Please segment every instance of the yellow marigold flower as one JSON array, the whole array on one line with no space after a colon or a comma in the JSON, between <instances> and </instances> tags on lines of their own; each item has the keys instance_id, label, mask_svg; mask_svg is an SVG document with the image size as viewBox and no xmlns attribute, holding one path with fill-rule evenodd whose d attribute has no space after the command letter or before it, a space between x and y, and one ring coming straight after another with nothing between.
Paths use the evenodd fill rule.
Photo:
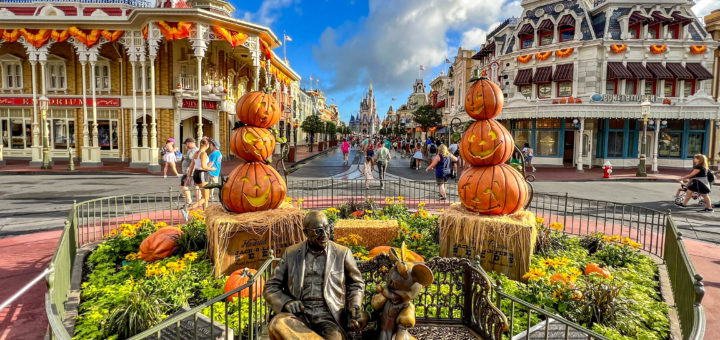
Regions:
<instances>
[{"instance_id":1,"label":"yellow marigold flower","mask_svg":"<svg viewBox=\"0 0 720 340\"><path fill-rule=\"evenodd\" d=\"M607 242L611 242L611 238L605 235L602 236L602 241Z\"/></svg>"},{"instance_id":2,"label":"yellow marigold flower","mask_svg":"<svg viewBox=\"0 0 720 340\"><path fill-rule=\"evenodd\" d=\"M544 224L544 220L545 222L544 218L540 217L537 217L536 219L536 223L537 225L541 225Z\"/></svg>"},{"instance_id":3,"label":"yellow marigold flower","mask_svg":"<svg viewBox=\"0 0 720 340\"><path fill-rule=\"evenodd\" d=\"M370 217L367 215L365 215L364 218L366 220L370 220Z\"/></svg>"},{"instance_id":4,"label":"yellow marigold flower","mask_svg":"<svg viewBox=\"0 0 720 340\"><path fill-rule=\"evenodd\" d=\"M403 203L404 201L404 196L399 196L398 195L397 200L399 203Z\"/></svg>"},{"instance_id":5,"label":"yellow marigold flower","mask_svg":"<svg viewBox=\"0 0 720 340\"><path fill-rule=\"evenodd\" d=\"M446 209L442 208L438 210L441 212L444 212L445 210Z\"/></svg>"},{"instance_id":6,"label":"yellow marigold flower","mask_svg":"<svg viewBox=\"0 0 720 340\"><path fill-rule=\"evenodd\" d=\"M425 202L420 202L418 205L418 206L421 210L426 204Z\"/></svg>"},{"instance_id":7,"label":"yellow marigold flower","mask_svg":"<svg viewBox=\"0 0 720 340\"><path fill-rule=\"evenodd\" d=\"M135 253L128 253L130 254L126 255L125 259L130 261L138 259L137 258L137 254Z\"/></svg>"},{"instance_id":8,"label":"yellow marigold flower","mask_svg":"<svg viewBox=\"0 0 720 340\"><path fill-rule=\"evenodd\" d=\"M556 258L557 263L562 266L564 266L570 263L571 260L569 258L565 257L560 257L562 258Z\"/></svg>"},{"instance_id":9,"label":"yellow marigold flower","mask_svg":"<svg viewBox=\"0 0 720 340\"><path fill-rule=\"evenodd\" d=\"M394 202L393 198L389 197L387 198L385 198L386 205L387 204L389 205L394 203Z\"/></svg>"},{"instance_id":10,"label":"yellow marigold flower","mask_svg":"<svg viewBox=\"0 0 720 340\"><path fill-rule=\"evenodd\" d=\"M616 235L612 235L614 236L610 237L610 241L615 242L619 240L620 240L620 236Z\"/></svg>"},{"instance_id":11,"label":"yellow marigold flower","mask_svg":"<svg viewBox=\"0 0 720 340\"><path fill-rule=\"evenodd\" d=\"M628 245L632 242L634 242L628 237L624 237L622 240L622 244Z\"/></svg>"},{"instance_id":12,"label":"yellow marigold flower","mask_svg":"<svg viewBox=\"0 0 720 340\"><path fill-rule=\"evenodd\" d=\"M353 256L359 258L363 255L362 253L358 252L354 253L353 252Z\"/></svg>"},{"instance_id":13,"label":"yellow marigold flower","mask_svg":"<svg viewBox=\"0 0 720 340\"><path fill-rule=\"evenodd\" d=\"M564 229L564 225L562 223L556 222L552 222L549 227L552 229L560 231Z\"/></svg>"},{"instance_id":14,"label":"yellow marigold flower","mask_svg":"<svg viewBox=\"0 0 720 340\"><path fill-rule=\"evenodd\" d=\"M159 229L164 228L168 226L165 222L160 222L155 225L156 229Z\"/></svg>"},{"instance_id":15,"label":"yellow marigold flower","mask_svg":"<svg viewBox=\"0 0 720 340\"><path fill-rule=\"evenodd\" d=\"M293 200L293 198L291 197L286 197L285 200L286 203L291 204Z\"/></svg>"},{"instance_id":16,"label":"yellow marigold flower","mask_svg":"<svg viewBox=\"0 0 720 340\"><path fill-rule=\"evenodd\" d=\"M367 214L371 214L374 212L371 210L365 210L365 213Z\"/></svg>"},{"instance_id":17,"label":"yellow marigold flower","mask_svg":"<svg viewBox=\"0 0 720 340\"><path fill-rule=\"evenodd\" d=\"M366 261L372 260L371 259L371 257L367 256L363 256L362 255L361 260Z\"/></svg>"},{"instance_id":18,"label":"yellow marigold flower","mask_svg":"<svg viewBox=\"0 0 720 340\"><path fill-rule=\"evenodd\" d=\"M304 199L303 198L299 198L298 200L297 198L296 204L298 207L302 206L302 205L304 201Z\"/></svg>"},{"instance_id":19,"label":"yellow marigold flower","mask_svg":"<svg viewBox=\"0 0 720 340\"><path fill-rule=\"evenodd\" d=\"M418 233L412 233L411 238L413 240L418 241L423 239L423 235Z\"/></svg>"},{"instance_id":20,"label":"yellow marigold flower","mask_svg":"<svg viewBox=\"0 0 720 340\"><path fill-rule=\"evenodd\" d=\"M536 268L530 268L530 271L526 273L523 277L523 279L526 279L530 281L533 281L542 279L546 274L542 269Z\"/></svg>"},{"instance_id":21,"label":"yellow marigold flower","mask_svg":"<svg viewBox=\"0 0 720 340\"><path fill-rule=\"evenodd\" d=\"M109 235L112 236L116 236L117 234L117 229L114 229L110 231Z\"/></svg>"},{"instance_id":22,"label":"yellow marigold flower","mask_svg":"<svg viewBox=\"0 0 720 340\"><path fill-rule=\"evenodd\" d=\"M197 258L197 253L195 252L189 252L191 253L187 253L184 255L184 259L187 259L189 261L195 261Z\"/></svg>"},{"instance_id":23,"label":"yellow marigold flower","mask_svg":"<svg viewBox=\"0 0 720 340\"><path fill-rule=\"evenodd\" d=\"M400 226L399 229L403 234L408 234L409 232L409 228L406 226Z\"/></svg>"},{"instance_id":24,"label":"yellow marigold flower","mask_svg":"<svg viewBox=\"0 0 720 340\"><path fill-rule=\"evenodd\" d=\"M422 218L426 218L428 217L428 213L427 211L423 209L423 211L422 209L420 215Z\"/></svg>"},{"instance_id":25,"label":"yellow marigold flower","mask_svg":"<svg viewBox=\"0 0 720 340\"><path fill-rule=\"evenodd\" d=\"M642 244L634 242L631 242L630 245L632 248L637 249L643 246L642 245Z\"/></svg>"},{"instance_id":26,"label":"yellow marigold flower","mask_svg":"<svg viewBox=\"0 0 720 340\"><path fill-rule=\"evenodd\" d=\"M553 291L552 296L553 294L553 298L557 299L562 296L562 291L558 289L558 290Z\"/></svg>"}]
</instances>

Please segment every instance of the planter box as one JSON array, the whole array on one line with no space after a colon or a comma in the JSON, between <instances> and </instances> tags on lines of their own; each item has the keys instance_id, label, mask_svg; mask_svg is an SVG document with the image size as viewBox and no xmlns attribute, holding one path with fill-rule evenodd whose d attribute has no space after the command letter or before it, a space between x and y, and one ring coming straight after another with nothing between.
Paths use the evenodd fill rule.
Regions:
<instances>
[{"instance_id":1,"label":"planter box","mask_svg":"<svg viewBox=\"0 0 720 340\"><path fill-rule=\"evenodd\" d=\"M334 230L335 238L337 239L354 234L361 237L359 244L370 250L378 246L390 245L396 235L399 223L395 220L370 220L348 219L341 219L336 222Z\"/></svg>"}]
</instances>

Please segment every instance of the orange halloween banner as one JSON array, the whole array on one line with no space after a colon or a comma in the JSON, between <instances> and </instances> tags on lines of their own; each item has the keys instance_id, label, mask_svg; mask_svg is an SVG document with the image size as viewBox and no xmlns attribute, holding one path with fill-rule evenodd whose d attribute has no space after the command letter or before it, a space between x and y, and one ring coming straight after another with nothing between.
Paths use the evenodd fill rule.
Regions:
<instances>
[{"instance_id":1,"label":"orange halloween banner","mask_svg":"<svg viewBox=\"0 0 720 340\"><path fill-rule=\"evenodd\" d=\"M69 38L70 34L68 29L60 31L58 30L52 30L50 37L53 40L57 42L63 42Z\"/></svg>"},{"instance_id":2,"label":"orange halloween banner","mask_svg":"<svg viewBox=\"0 0 720 340\"><path fill-rule=\"evenodd\" d=\"M552 54L552 52L551 51L548 51L544 52L540 52L535 54L536 59L540 61L542 61L548 59Z\"/></svg>"},{"instance_id":3,"label":"orange halloween banner","mask_svg":"<svg viewBox=\"0 0 720 340\"><path fill-rule=\"evenodd\" d=\"M531 60L533 55L531 54L528 55L518 56L517 59L518 62L523 63L527 63Z\"/></svg>"},{"instance_id":4,"label":"orange halloween banner","mask_svg":"<svg viewBox=\"0 0 720 340\"><path fill-rule=\"evenodd\" d=\"M19 30L17 29L13 29L15 30L2 30L2 32L0 36L3 40L10 42L15 42L20 36L21 35Z\"/></svg>"},{"instance_id":5,"label":"orange halloween banner","mask_svg":"<svg viewBox=\"0 0 720 340\"><path fill-rule=\"evenodd\" d=\"M611 44L610 47L612 52L618 54L623 52L627 50L627 45L625 44Z\"/></svg>"},{"instance_id":6,"label":"orange halloween banner","mask_svg":"<svg viewBox=\"0 0 720 340\"><path fill-rule=\"evenodd\" d=\"M70 35L88 47L92 47L99 41L100 35L100 30L97 29L93 30L82 30L74 26L68 29Z\"/></svg>"},{"instance_id":7,"label":"orange halloween banner","mask_svg":"<svg viewBox=\"0 0 720 340\"><path fill-rule=\"evenodd\" d=\"M213 25L212 28L215 33L224 40L228 42L234 48L243 44L248 39L248 35L241 32L237 32L231 31L221 27Z\"/></svg>"},{"instance_id":8,"label":"orange halloween banner","mask_svg":"<svg viewBox=\"0 0 720 340\"><path fill-rule=\"evenodd\" d=\"M667 49L667 46L665 45L651 45L650 48L650 52L654 54L660 54L664 53Z\"/></svg>"},{"instance_id":9,"label":"orange halloween banner","mask_svg":"<svg viewBox=\"0 0 720 340\"><path fill-rule=\"evenodd\" d=\"M706 49L707 51L707 46L705 45L691 45L690 48L690 52L697 55L705 53Z\"/></svg>"},{"instance_id":10,"label":"orange halloween banner","mask_svg":"<svg viewBox=\"0 0 720 340\"><path fill-rule=\"evenodd\" d=\"M101 30L101 35L110 42L113 42L117 40L123 35L124 31L120 30L113 31L109 30Z\"/></svg>"},{"instance_id":11,"label":"orange halloween banner","mask_svg":"<svg viewBox=\"0 0 720 340\"><path fill-rule=\"evenodd\" d=\"M555 55L560 58L565 58L572 54L574 50L574 48L567 48L565 49L560 49L555 51Z\"/></svg>"},{"instance_id":12,"label":"orange halloween banner","mask_svg":"<svg viewBox=\"0 0 720 340\"><path fill-rule=\"evenodd\" d=\"M261 39L260 40L260 47L261 51L265 56L267 60L271 60L273 54L268 45Z\"/></svg>"},{"instance_id":13,"label":"orange halloween banner","mask_svg":"<svg viewBox=\"0 0 720 340\"><path fill-rule=\"evenodd\" d=\"M142 31L143 37L146 41L148 37L148 26L146 25L147 26L143 27Z\"/></svg>"},{"instance_id":14,"label":"orange halloween banner","mask_svg":"<svg viewBox=\"0 0 720 340\"><path fill-rule=\"evenodd\" d=\"M46 29L35 30L33 29L29 30L24 28L18 29L18 30L23 37L24 37L26 41L36 48L38 48L44 45L50 37L51 31Z\"/></svg>"},{"instance_id":15,"label":"orange halloween banner","mask_svg":"<svg viewBox=\"0 0 720 340\"><path fill-rule=\"evenodd\" d=\"M161 32L167 40L175 40L187 38L189 36L192 23L188 22L176 22L178 23L171 22L159 21L155 23L159 28Z\"/></svg>"}]
</instances>

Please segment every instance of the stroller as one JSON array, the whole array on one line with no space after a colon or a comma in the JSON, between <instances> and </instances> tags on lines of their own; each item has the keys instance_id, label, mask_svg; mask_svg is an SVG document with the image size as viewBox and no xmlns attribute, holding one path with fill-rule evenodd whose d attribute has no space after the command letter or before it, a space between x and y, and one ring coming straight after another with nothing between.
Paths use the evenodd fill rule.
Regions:
<instances>
[{"instance_id":1,"label":"stroller","mask_svg":"<svg viewBox=\"0 0 720 340\"><path fill-rule=\"evenodd\" d=\"M687 194L687 186L689 185L689 181L680 183L680 187L674 197L674 202L677 204L682 204L684 201ZM705 202L703 197L699 194L697 192L693 192L692 195L691 200L696 200L698 205L705 206Z\"/></svg>"}]
</instances>

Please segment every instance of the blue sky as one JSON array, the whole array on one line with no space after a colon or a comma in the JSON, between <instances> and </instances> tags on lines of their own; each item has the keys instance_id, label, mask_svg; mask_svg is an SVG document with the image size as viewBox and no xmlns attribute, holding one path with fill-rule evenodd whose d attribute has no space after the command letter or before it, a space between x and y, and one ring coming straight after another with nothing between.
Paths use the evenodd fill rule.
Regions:
<instances>
[{"instance_id":1,"label":"blue sky","mask_svg":"<svg viewBox=\"0 0 720 340\"><path fill-rule=\"evenodd\" d=\"M483 43L485 34L509 16L519 16L521 12L520 1L504 0L287 0L231 1L236 8L235 17L269 26L281 40L284 30L293 40L287 43L287 57L291 66L302 78L302 87L310 88L310 76L319 81L319 87L327 94L328 102L338 104L342 120L348 121L351 114L357 113L360 101L372 80L379 113L382 119L390 104L396 108L406 102L418 73L419 66L424 65L426 69L422 74L426 85L443 69L445 57L452 59L460 46L466 49L475 49ZM697 15L707 15L713 7L718 7L717 0L698 0L694 10ZM282 56L282 47L274 49L278 55ZM318 83L314 82L312 87L316 88Z\"/></svg>"}]
</instances>

